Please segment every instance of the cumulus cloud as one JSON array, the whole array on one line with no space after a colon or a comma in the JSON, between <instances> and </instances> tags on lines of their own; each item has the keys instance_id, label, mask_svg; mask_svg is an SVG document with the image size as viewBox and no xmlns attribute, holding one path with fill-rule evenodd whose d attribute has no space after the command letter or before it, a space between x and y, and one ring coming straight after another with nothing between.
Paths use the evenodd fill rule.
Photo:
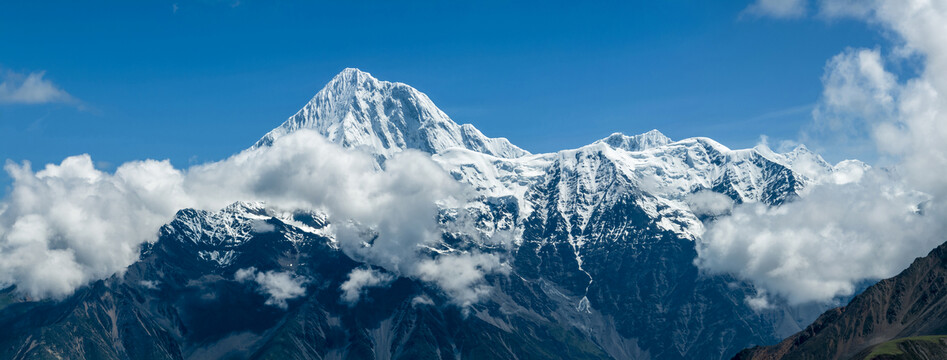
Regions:
<instances>
[{"instance_id":1,"label":"cumulus cloud","mask_svg":"<svg viewBox=\"0 0 947 360\"><path fill-rule=\"evenodd\" d=\"M191 168L186 175L185 186L188 194L202 194L198 202L213 208L221 207L237 198L264 202L286 208L323 208L327 210L341 248L353 258L385 269L396 274L427 280L425 263L432 259L423 251L441 240L442 230L436 222L440 206L455 208L465 203L473 194L430 159L429 155L415 151L404 151L385 161L383 170L379 171L375 160L367 154L343 149L313 132L302 130L281 138L271 146L249 150L223 161ZM447 254L439 254L437 260L450 262L455 257L471 264L468 283L475 286L485 273L501 269L497 264L501 261L495 255L481 254L476 256ZM464 296L457 304L471 304L488 289L482 288L474 294L463 292L452 283L435 281L449 295ZM227 191L218 195L221 188Z\"/></svg>"},{"instance_id":2,"label":"cumulus cloud","mask_svg":"<svg viewBox=\"0 0 947 360\"><path fill-rule=\"evenodd\" d=\"M939 236L946 228L940 208L920 208L930 197L898 186L884 174L870 173L856 183L842 185L828 184L813 187L803 200L791 202L778 207L771 207L761 204L748 204L735 207L731 215L717 220L709 226L698 244L698 265L705 269L736 274L773 294L781 296L795 304L851 295L855 289L855 283L863 279L882 278L896 274L914 259L945 240Z\"/></svg>"},{"instance_id":3,"label":"cumulus cloud","mask_svg":"<svg viewBox=\"0 0 947 360\"><path fill-rule=\"evenodd\" d=\"M879 48L869 49L854 49L850 48L832 58L827 62L822 80L824 86L822 99L812 112L814 121L804 133L807 140L813 140L836 150L871 157L878 155L877 146L870 136L872 123L893 117L896 110L895 98L898 85L894 76L884 70L884 59Z\"/></svg>"},{"instance_id":4,"label":"cumulus cloud","mask_svg":"<svg viewBox=\"0 0 947 360\"><path fill-rule=\"evenodd\" d=\"M352 257L400 275L422 278L421 263L432 258L424 250L440 240L441 230L436 221L440 206L460 206L470 195L467 189L444 171L425 154L408 150L387 160L381 170L371 155L342 148L312 131L301 130L277 140L272 146L249 149L221 161L194 166L185 170L174 169L167 161L139 161L123 164L113 174L97 170L88 154L70 157L58 165L49 165L35 173L29 164L7 164L6 169L13 179L12 193L0 206L0 286L16 285L20 292L36 297L64 297L80 286L122 270L136 261L140 244L154 240L160 226L170 221L176 211L182 208L217 210L235 201L259 201L284 209L321 209L327 211L341 248ZM476 257L486 263L471 270L480 277L498 261L491 254ZM272 231L272 225L255 222L255 232ZM458 289L451 287L445 292L456 293ZM471 298L467 295L462 303L469 303Z\"/></svg>"},{"instance_id":5,"label":"cumulus cloud","mask_svg":"<svg viewBox=\"0 0 947 360\"><path fill-rule=\"evenodd\" d=\"M274 225L270 224L263 220L251 220L251 228L254 233L265 233L272 232L276 230Z\"/></svg>"},{"instance_id":6,"label":"cumulus cloud","mask_svg":"<svg viewBox=\"0 0 947 360\"><path fill-rule=\"evenodd\" d=\"M253 267L237 270L235 274L235 280L239 282L254 282L258 287L258 291L267 297L265 304L278 307L285 310L288 306L287 301L305 295L306 291L304 285L307 279L288 272L280 272L272 271L260 272Z\"/></svg>"},{"instance_id":7,"label":"cumulus cloud","mask_svg":"<svg viewBox=\"0 0 947 360\"><path fill-rule=\"evenodd\" d=\"M508 274L509 270L508 266L500 261L498 257L491 254L472 253L463 255L446 256L424 260L419 263L417 269L420 278L425 281L433 282L450 297L455 304L465 307L477 302L490 291L490 287L485 282L484 278L485 274L494 273Z\"/></svg>"},{"instance_id":8,"label":"cumulus cloud","mask_svg":"<svg viewBox=\"0 0 947 360\"><path fill-rule=\"evenodd\" d=\"M831 130L838 131L847 130L850 134L854 129L849 128L863 126L863 119L877 119L888 118L893 114L896 83L895 76L885 71L880 49L848 49L828 61L822 81L824 86L822 103L814 110L814 115L819 123L826 126Z\"/></svg>"},{"instance_id":9,"label":"cumulus cloud","mask_svg":"<svg viewBox=\"0 0 947 360\"><path fill-rule=\"evenodd\" d=\"M690 194L685 197L685 201L693 213L698 216L710 216L714 217L728 214L733 206L733 201L729 196L719 193L707 190L703 190Z\"/></svg>"},{"instance_id":10,"label":"cumulus cloud","mask_svg":"<svg viewBox=\"0 0 947 360\"><path fill-rule=\"evenodd\" d=\"M757 0L744 9L744 14L748 14L758 16L768 16L780 18L791 18L804 16L806 14L807 0Z\"/></svg>"},{"instance_id":11,"label":"cumulus cloud","mask_svg":"<svg viewBox=\"0 0 947 360\"><path fill-rule=\"evenodd\" d=\"M866 1L824 0L819 3L822 15L855 17L883 27L893 36L897 48L887 55L880 49L849 49L827 61L822 100L814 113L814 120L821 126L847 136L860 136L873 144L885 164L882 168L869 169L852 162L840 162L832 176L809 188L801 199L774 209L753 203L734 207L732 215L711 223L698 245L698 265L707 271L732 273L751 281L761 289L760 296L747 300L754 305L766 304L766 296L781 296L793 303L828 300L836 296L852 294L858 281L893 276L944 240L947 198L947 81L947 8L936 2L920 0L872 0ZM919 58L922 66L918 76L903 80L887 69L891 63Z\"/></svg>"},{"instance_id":12,"label":"cumulus cloud","mask_svg":"<svg viewBox=\"0 0 947 360\"><path fill-rule=\"evenodd\" d=\"M88 155L67 158L60 165L48 165L42 170L33 172L29 163L18 165L9 163L4 167L13 180L12 192L0 208L0 283L7 285L15 284L20 292L36 297L60 297L71 293L75 288L95 279L103 278L123 269L137 259L140 244L154 239L156 231L185 202L181 192L176 190L183 181L183 176L166 161L148 161L127 163L118 168L113 175L96 170Z\"/></svg>"},{"instance_id":13,"label":"cumulus cloud","mask_svg":"<svg viewBox=\"0 0 947 360\"><path fill-rule=\"evenodd\" d=\"M44 79L45 73L44 71L30 73L25 75L9 71L0 74L2 78L0 82L0 104L30 104L53 103L63 103L74 102L75 100L72 96L48 80Z\"/></svg>"},{"instance_id":14,"label":"cumulus cloud","mask_svg":"<svg viewBox=\"0 0 947 360\"><path fill-rule=\"evenodd\" d=\"M376 287L386 287L394 280L394 276L371 268L358 268L351 271L348 275L348 279L340 285L340 289L342 292L341 300L345 303L351 305L355 305L360 299L367 288Z\"/></svg>"}]
</instances>

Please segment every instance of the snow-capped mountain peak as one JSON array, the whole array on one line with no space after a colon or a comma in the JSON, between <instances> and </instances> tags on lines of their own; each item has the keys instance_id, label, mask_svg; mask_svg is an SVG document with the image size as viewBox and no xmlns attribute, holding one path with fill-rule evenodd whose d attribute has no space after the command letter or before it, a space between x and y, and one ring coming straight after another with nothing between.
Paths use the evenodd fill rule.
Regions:
<instances>
[{"instance_id":1,"label":"snow-capped mountain peak","mask_svg":"<svg viewBox=\"0 0 947 360\"><path fill-rule=\"evenodd\" d=\"M622 149L628 151L640 151L665 145L671 143L671 139L666 136L658 130L654 129L638 135L629 136L616 132L603 139L596 141L596 143L604 143L616 148Z\"/></svg>"},{"instance_id":2,"label":"snow-capped mountain peak","mask_svg":"<svg viewBox=\"0 0 947 360\"><path fill-rule=\"evenodd\" d=\"M378 80L369 73L356 68L345 68L331 80L329 84L344 83L358 85L362 83L378 83Z\"/></svg>"},{"instance_id":3,"label":"snow-capped mountain peak","mask_svg":"<svg viewBox=\"0 0 947 360\"><path fill-rule=\"evenodd\" d=\"M281 125L264 136L255 146L267 146L280 137L299 129L312 129L327 137L331 141L346 147L361 149L384 159L406 149L414 149L434 154L452 148L463 148L503 158L514 158L530 154L502 138L488 138L473 126L468 124L460 125L454 122L423 93L403 83L382 81L375 78L369 73L353 68L347 68L337 75L300 110Z\"/></svg>"},{"instance_id":4,"label":"snow-capped mountain peak","mask_svg":"<svg viewBox=\"0 0 947 360\"><path fill-rule=\"evenodd\" d=\"M123 273L81 290L58 306L52 303L0 305L0 327L14 329L0 339L0 358L55 357L77 353L73 339L86 338L87 352L114 358L198 358L245 354L261 357L333 358L371 356L396 359L437 352L448 357L514 358L524 353L546 358L725 359L748 345L777 341L779 331L798 332L800 316L781 304L760 311L745 302L760 292L730 275L702 274L694 261L706 221L726 214L733 203L758 203L777 206L804 195L809 184L857 181L867 166L854 160L832 166L804 147L778 154L765 146L733 150L709 138L694 137L673 141L656 130L632 136L617 133L580 148L531 155L502 138L487 138L472 125L455 123L422 93L405 84L382 81L352 67L339 73L296 114L255 144L261 152L280 137L307 128L348 149L373 153L380 165L391 156L408 149L424 151L454 179L469 186L464 203L439 202L435 223L401 222L401 226L439 226L440 241L415 243L381 235L389 227L358 226L376 236L367 241L336 236L350 219L329 204L312 209L284 208L278 203L238 202L217 211L184 208L160 230L157 242L142 246L142 258ZM379 211L377 216L417 216L409 206L397 215ZM0 292L0 299L10 300L10 287ZM314 187L312 191L337 192L333 187ZM552 348L569 350L560 353L543 351Z\"/></svg>"}]
</instances>

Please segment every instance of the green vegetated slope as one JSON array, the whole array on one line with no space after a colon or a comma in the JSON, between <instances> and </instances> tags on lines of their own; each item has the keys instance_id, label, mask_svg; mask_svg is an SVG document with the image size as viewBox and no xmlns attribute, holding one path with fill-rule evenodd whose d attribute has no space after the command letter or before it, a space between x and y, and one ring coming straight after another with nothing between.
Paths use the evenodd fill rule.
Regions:
<instances>
[{"instance_id":1,"label":"green vegetated slope","mask_svg":"<svg viewBox=\"0 0 947 360\"><path fill-rule=\"evenodd\" d=\"M947 358L947 335L931 335L929 336L921 336L897 339L880 344L872 347L855 356L856 359L863 360L930 360Z\"/></svg>"}]
</instances>

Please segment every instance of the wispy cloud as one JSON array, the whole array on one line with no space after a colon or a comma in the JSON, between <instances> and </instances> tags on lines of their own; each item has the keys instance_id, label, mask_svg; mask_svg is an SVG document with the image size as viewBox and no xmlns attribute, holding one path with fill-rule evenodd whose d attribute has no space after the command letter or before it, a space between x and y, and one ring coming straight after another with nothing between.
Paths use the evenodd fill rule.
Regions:
<instances>
[{"instance_id":1,"label":"wispy cloud","mask_svg":"<svg viewBox=\"0 0 947 360\"><path fill-rule=\"evenodd\" d=\"M765 16L780 18L798 18L806 15L806 9L808 2L805 0L757 0L748 6L740 15Z\"/></svg>"},{"instance_id":2,"label":"wispy cloud","mask_svg":"<svg viewBox=\"0 0 947 360\"><path fill-rule=\"evenodd\" d=\"M746 122L755 122L767 120L778 119L794 115L798 115L807 113L811 113L815 106L815 104L806 104L774 110L754 116L746 120Z\"/></svg>"},{"instance_id":3,"label":"wispy cloud","mask_svg":"<svg viewBox=\"0 0 947 360\"><path fill-rule=\"evenodd\" d=\"M28 74L22 74L10 71L0 72L0 104L33 104L56 103L77 103L78 101L71 95L49 80L44 78L45 71L32 72Z\"/></svg>"}]
</instances>

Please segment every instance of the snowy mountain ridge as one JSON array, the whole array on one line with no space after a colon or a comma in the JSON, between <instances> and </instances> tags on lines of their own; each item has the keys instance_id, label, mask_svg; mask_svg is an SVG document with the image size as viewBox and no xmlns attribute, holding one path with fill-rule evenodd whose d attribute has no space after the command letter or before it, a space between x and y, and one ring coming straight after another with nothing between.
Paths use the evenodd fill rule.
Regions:
<instances>
[{"instance_id":1,"label":"snowy mountain ridge","mask_svg":"<svg viewBox=\"0 0 947 360\"><path fill-rule=\"evenodd\" d=\"M358 69L348 68L337 75L298 112L281 125L264 136L254 147L265 146L282 136L301 128L313 129L341 146L368 152L383 160L404 149L414 149L430 153L433 159L456 178L486 197L512 196L517 199L522 220L544 205L531 200L530 192L553 177L564 180L556 185L557 207L569 225L583 230L594 208L630 193L640 194L638 201L664 227L692 240L703 232L700 220L687 206L687 196L705 189L729 196L735 203L758 202L777 205L800 193L809 184L829 181L839 173L866 166L862 163L850 161L834 166L801 145L788 153L780 154L763 145L748 149L733 150L709 138L697 137L674 141L655 129L638 135L613 134L580 148L542 154L532 154L517 147L504 138L487 138L471 124L458 125L432 103L425 94L403 83L381 81Z\"/></svg>"},{"instance_id":2,"label":"snowy mountain ridge","mask_svg":"<svg viewBox=\"0 0 947 360\"><path fill-rule=\"evenodd\" d=\"M259 234L275 231L273 221L287 226L286 240L294 243L304 239L303 232L331 240L329 246L335 246L332 230L326 214L315 211L282 211L268 206L261 202L236 202L220 210L213 212L201 210L185 209L178 211L171 223L161 229L161 235L209 248L198 252L198 256L203 260L214 262L219 266L229 266L245 242Z\"/></svg>"},{"instance_id":3,"label":"snowy mountain ridge","mask_svg":"<svg viewBox=\"0 0 947 360\"><path fill-rule=\"evenodd\" d=\"M603 139L596 141L596 143L605 143L615 148L619 148L628 151L640 151L660 146L667 145L673 141L655 128L647 132L637 135L630 136L616 132Z\"/></svg>"},{"instance_id":4,"label":"snowy mountain ridge","mask_svg":"<svg viewBox=\"0 0 947 360\"><path fill-rule=\"evenodd\" d=\"M0 309L0 328L8 329L0 339L0 358L63 358L146 359L251 358L361 359L468 358L571 359L726 359L747 346L774 342L801 329L825 309L794 307L780 302L767 309L755 308L746 300L759 295L754 285L725 274L703 274L694 262L705 221L726 213L734 203L758 203L776 206L802 195L815 183L855 181L865 165L854 160L832 165L804 147L778 154L764 145L735 151L709 138L671 139L655 130L632 136L617 133L579 148L533 155L501 138L487 138L471 125L457 125L420 92L404 84L380 81L357 69L346 69L321 90L305 107L254 145L261 152L281 137L300 129L312 129L341 147L373 155L380 172L392 156L407 149L424 152L458 182L469 185L464 203L440 202L432 225L441 236L416 247L380 248L381 262L364 249L374 249L372 228L360 245L338 236L346 220L328 209L281 209L272 204L237 202L216 212L184 208L159 231L159 241L142 247L141 258L123 273L98 282L57 303L24 301ZM391 264L388 255L408 256L419 266L412 272ZM74 339L88 339L78 349Z\"/></svg>"},{"instance_id":5,"label":"snowy mountain ridge","mask_svg":"<svg viewBox=\"0 0 947 360\"><path fill-rule=\"evenodd\" d=\"M413 149L435 153L451 148L458 147L505 158L514 158L530 154L502 138L488 138L470 124L459 125L453 121L424 94L403 83L381 81L358 69L348 68L337 75L298 112L281 125L264 136L255 146L268 145L282 136L302 128L313 129L330 140L343 146L365 150L383 159L405 149Z\"/></svg>"},{"instance_id":6,"label":"snowy mountain ridge","mask_svg":"<svg viewBox=\"0 0 947 360\"><path fill-rule=\"evenodd\" d=\"M690 246L703 235L706 214L694 207L691 197L702 192L716 193L716 199L729 198L728 204L751 203L778 205L804 194L807 187L820 182L837 182L868 166L858 161L846 161L833 165L801 145L786 153L776 153L764 144L748 149L732 149L704 136L673 141L656 129L637 135L614 133L583 147L550 153L531 154L502 139L488 139L470 124L457 125L422 93L405 84L380 81L357 69L345 69L296 114L253 146L267 146L278 138L299 129L313 129L340 146L374 155L380 164L398 152L410 149L425 152L457 181L469 185L479 197L459 209L444 209L440 222L445 238L443 242L424 247L432 253L498 252L519 258L536 251L536 257L574 266L562 286L572 283L569 307L586 314L603 306L594 284L613 281L603 270L603 257L620 256L613 251L649 254L659 248ZM218 242L217 235L228 235L234 244L225 251L211 250L199 254L201 258L225 268L241 255L240 240L257 234L247 223L273 222L281 225L291 244L296 239L328 239L328 246L337 247L327 214L306 213L309 221L301 221L297 213L271 209L262 204L236 204L216 213L201 213L196 216L177 216L175 230L202 229L178 236L182 239L205 239L211 244ZM783 321L779 328L797 331L795 320L768 314ZM673 250L690 267L691 259ZM696 343L701 340L694 338L683 343Z\"/></svg>"}]
</instances>

